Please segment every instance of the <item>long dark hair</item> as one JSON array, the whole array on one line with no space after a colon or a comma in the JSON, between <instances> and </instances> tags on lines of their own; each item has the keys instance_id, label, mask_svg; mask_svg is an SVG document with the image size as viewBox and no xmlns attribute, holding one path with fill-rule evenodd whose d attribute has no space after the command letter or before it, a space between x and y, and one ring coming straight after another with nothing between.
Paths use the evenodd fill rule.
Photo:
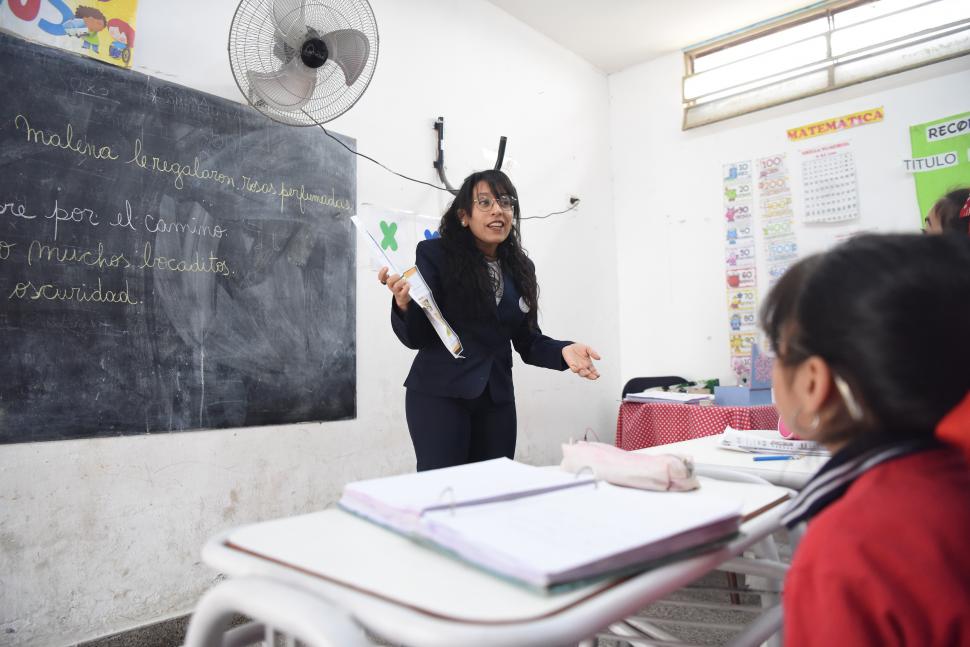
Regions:
<instances>
[{"instance_id":1,"label":"long dark hair","mask_svg":"<svg viewBox=\"0 0 970 647\"><path fill-rule=\"evenodd\" d=\"M966 236L970 231L970 218L960 218L959 213L970 196L970 188L959 188L951 191L939 199L932 207L944 233L961 233Z\"/></svg>"},{"instance_id":2,"label":"long dark hair","mask_svg":"<svg viewBox=\"0 0 970 647\"><path fill-rule=\"evenodd\" d=\"M892 235L861 235L824 253L799 261L779 280L762 307L761 324L784 365L795 366L810 356L820 356L846 382L865 415L862 421L849 423L839 435L845 436L863 431L897 434L931 433L940 419L970 391L970 238L953 236Z\"/></svg>"},{"instance_id":3,"label":"long dark hair","mask_svg":"<svg viewBox=\"0 0 970 647\"><path fill-rule=\"evenodd\" d=\"M476 245L474 236L470 229L462 226L459 210L471 214L473 206L473 192L476 185L483 180L489 185L494 196L509 195L515 198L511 230L505 241L498 245L497 254L503 270L509 273L529 310L527 317L530 327L537 328L538 298L539 291L533 264L522 247L520 236L520 205L515 187L503 172L496 170L486 170L473 173L465 179L453 201L442 217L439 230L446 253L448 271L442 279L450 301L463 311L482 316L490 311L489 300L494 304L494 291L484 255Z\"/></svg>"}]
</instances>

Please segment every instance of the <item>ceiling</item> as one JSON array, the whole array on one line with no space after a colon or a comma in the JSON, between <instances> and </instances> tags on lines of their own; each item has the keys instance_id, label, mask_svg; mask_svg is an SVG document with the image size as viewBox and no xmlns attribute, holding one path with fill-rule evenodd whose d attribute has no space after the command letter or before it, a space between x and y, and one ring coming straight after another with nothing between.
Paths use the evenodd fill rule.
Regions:
<instances>
[{"instance_id":1,"label":"ceiling","mask_svg":"<svg viewBox=\"0 0 970 647\"><path fill-rule=\"evenodd\" d=\"M585 59L606 73L616 72L628 67L747 26L815 3L808 0L663 0L487 0L496 6Z\"/></svg>"}]
</instances>

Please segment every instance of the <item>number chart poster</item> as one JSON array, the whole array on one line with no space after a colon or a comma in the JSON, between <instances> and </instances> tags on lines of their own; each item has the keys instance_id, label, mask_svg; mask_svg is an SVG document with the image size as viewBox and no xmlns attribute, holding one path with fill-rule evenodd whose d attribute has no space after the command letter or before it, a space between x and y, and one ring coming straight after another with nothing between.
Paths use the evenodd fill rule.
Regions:
<instances>
[{"instance_id":1,"label":"number chart poster","mask_svg":"<svg viewBox=\"0 0 970 647\"><path fill-rule=\"evenodd\" d=\"M756 336L757 280L754 238L753 205L753 189L755 181L750 160L743 160L723 165L723 200L726 231L725 259L729 338L732 371L741 383L747 383L751 370L751 346Z\"/></svg>"},{"instance_id":2,"label":"number chart poster","mask_svg":"<svg viewBox=\"0 0 970 647\"><path fill-rule=\"evenodd\" d=\"M6 2L0 1L0 29L38 43L74 52L100 61L127 68L131 66L135 41L135 20L138 0L10 0Z\"/></svg>"},{"instance_id":3,"label":"number chart poster","mask_svg":"<svg viewBox=\"0 0 970 647\"><path fill-rule=\"evenodd\" d=\"M905 160L907 170L913 172L921 218L925 218L927 212L938 199L951 190L970 184L970 111L956 115L910 127L910 134L913 159Z\"/></svg>"}]
</instances>

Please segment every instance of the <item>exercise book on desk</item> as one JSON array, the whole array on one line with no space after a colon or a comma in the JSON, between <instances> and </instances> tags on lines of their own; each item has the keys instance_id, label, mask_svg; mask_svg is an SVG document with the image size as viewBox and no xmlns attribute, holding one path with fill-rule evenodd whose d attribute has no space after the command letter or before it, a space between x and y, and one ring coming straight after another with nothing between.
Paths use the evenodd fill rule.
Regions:
<instances>
[{"instance_id":1,"label":"exercise book on desk","mask_svg":"<svg viewBox=\"0 0 970 647\"><path fill-rule=\"evenodd\" d=\"M812 441L787 439L783 438L774 430L739 430L727 426L719 438L718 444L720 448L745 452L813 456L828 456L829 452L819 443Z\"/></svg>"},{"instance_id":2,"label":"exercise book on desk","mask_svg":"<svg viewBox=\"0 0 970 647\"><path fill-rule=\"evenodd\" d=\"M696 404L713 401L713 396L709 394L670 392L655 390L647 390L639 393L629 393L622 399L627 402L647 403L652 402L669 403Z\"/></svg>"},{"instance_id":3,"label":"exercise book on desk","mask_svg":"<svg viewBox=\"0 0 970 647\"><path fill-rule=\"evenodd\" d=\"M496 575L544 591L627 570L728 539L735 534L741 522L742 502L735 496L723 497L698 491L690 493L654 492L618 487L547 468L539 468L500 459L475 464L347 484L339 506Z\"/></svg>"}]
</instances>

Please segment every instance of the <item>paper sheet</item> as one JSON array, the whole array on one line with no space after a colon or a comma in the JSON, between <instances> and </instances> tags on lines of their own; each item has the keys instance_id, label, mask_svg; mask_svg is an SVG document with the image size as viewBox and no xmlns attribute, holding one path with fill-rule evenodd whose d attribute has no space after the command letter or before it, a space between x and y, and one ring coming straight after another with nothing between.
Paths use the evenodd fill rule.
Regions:
<instances>
[{"instance_id":1,"label":"paper sheet","mask_svg":"<svg viewBox=\"0 0 970 647\"><path fill-rule=\"evenodd\" d=\"M409 282L411 299L423 309L429 321L448 351L457 359L465 359L462 355L463 349L460 339L445 319L437 305L431 292L416 266L407 269L401 272L387 256L377 241L367 230L358 216L354 215L351 220L363 236L373 258L379 265L388 267L390 272L401 276Z\"/></svg>"}]
</instances>

